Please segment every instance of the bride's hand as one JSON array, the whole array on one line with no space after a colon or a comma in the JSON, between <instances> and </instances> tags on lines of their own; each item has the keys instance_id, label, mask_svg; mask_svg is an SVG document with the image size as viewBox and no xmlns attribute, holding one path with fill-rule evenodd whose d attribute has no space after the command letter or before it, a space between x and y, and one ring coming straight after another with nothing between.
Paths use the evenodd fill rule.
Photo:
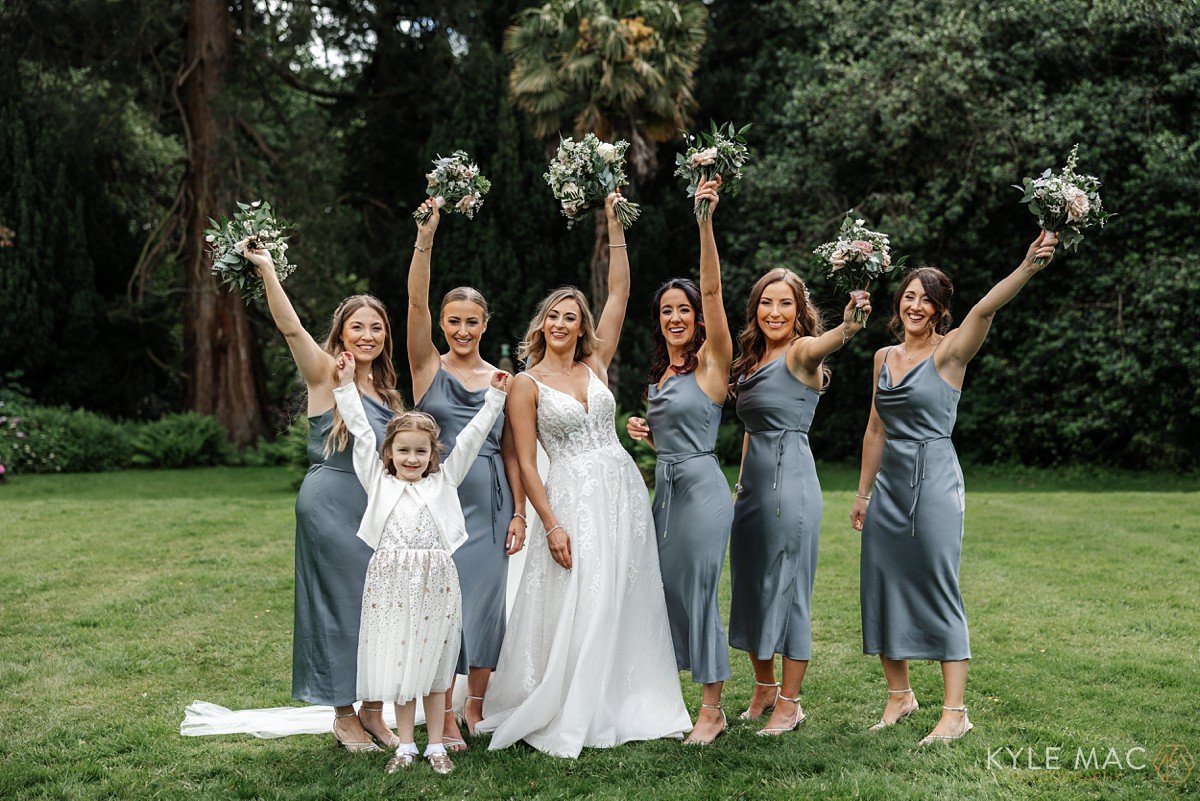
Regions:
<instances>
[{"instance_id":1,"label":"bride's hand","mask_svg":"<svg viewBox=\"0 0 1200 801\"><path fill-rule=\"evenodd\" d=\"M547 543L553 559L562 567L567 570L572 570L572 561L570 543L570 539L566 531L561 526L557 526L547 535Z\"/></svg>"}]
</instances>

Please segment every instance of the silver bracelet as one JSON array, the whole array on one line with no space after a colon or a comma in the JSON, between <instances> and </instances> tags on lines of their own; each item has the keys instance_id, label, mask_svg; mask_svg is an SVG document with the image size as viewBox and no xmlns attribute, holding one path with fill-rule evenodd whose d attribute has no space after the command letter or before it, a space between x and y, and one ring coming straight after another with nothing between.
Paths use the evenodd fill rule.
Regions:
<instances>
[{"instance_id":1,"label":"silver bracelet","mask_svg":"<svg viewBox=\"0 0 1200 801\"><path fill-rule=\"evenodd\" d=\"M421 252L426 253L430 251L432 247L432 243L426 247L421 247L418 243L414 243L414 249Z\"/></svg>"},{"instance_id":2,"label":"silver bracelet","mask_svg":"<svg viewBox=\"0 0 1200 801\"><path fill-rule=\"evenodd\" d=\"M556 525L546 532L547 536L547 537L556 530L562 528L561 524L556 524Z\"/></svg>"},{"instance_id":3,"label":"silver bracelet","mask_svg":"<svg viewBox=\"0 0 1200 801\"><path fill-rule=\"evenodd\" d=\"M871 496L869 495L856 494L856 498L868 501L868 503L871 499Z\"/></svg>"},{"instance_id":4,"label":"silver bracelet","mask_svg":"<svg viewBox=\"0 0 1200 801\"><path fill-rule=\"evenodd\" d=\"M844 323L839 327L839 331L842 337L842 344L843 346L848 343L849 340L853 335L847 332L848 324Z\"/></svg>"},{"instance_id":5,"label":"silver bracelet","mask_svg":"<svg viewBox=\"0 0 1200 801\"><path fill-rule=\"evenodd\" d=\"M513 518L518 518L522 520L522 521L526 523L528 522L526 516L522 513L518 512L514 512Z\"/></svg>"},{"instance_id":6,"label":"silver bracelet","mask_svg":"<svg viewBox=\"0 0 1200 801\"><path fill-rule=\"evenodd\" d=\"M610 249L615 248L627 248L627 243L622 243L620 244L609 244L608 246Z\"/></svg>"}]
</instances>

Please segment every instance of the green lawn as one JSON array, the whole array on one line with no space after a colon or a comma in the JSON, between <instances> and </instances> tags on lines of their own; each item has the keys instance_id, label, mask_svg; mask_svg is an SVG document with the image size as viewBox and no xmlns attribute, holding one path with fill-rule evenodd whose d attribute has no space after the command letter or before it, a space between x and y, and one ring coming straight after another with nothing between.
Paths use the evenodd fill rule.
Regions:
<instances>
[{"instance_id":1,"label":"green lawn","mask_svg":"<svg viewBox=\"0 0 1200 801\"><path fill-rule=\"evenodd\" d=\"M1138 770L1124 764L1130 751L1134 765L1150 764L1163 746L1182 745L1200 759L1200 591L1196 568L1200 492L1194 477L970 470L962 584L972 627L974 662L966 698L977 730L951 747L916 750L915 743L931 727L941 698L936 665L915 664L911 675L923 708L914 721L880 734L865 731L886 699L878 661L860 654L856 536L845 522L854 490L854 472L836 465L821 469L827 503L814 608L815 658L803 694L809 721L799 732L771 742L752 736L755 726L735 722L729 734L707 749L688 749L668 741L586 752L577 762L556 760L524 748L489 754L478 740L450 778L435 777L425 766L391 778L382 773L384 757L355 757L333 749L330 736L302 736L265 742L244 736L184 739L177 732L184 708L194 698L234 708L289 705L294 490L284 469L208 470L27 477L0 485L0 798L415 798L423 793L472 798L1051 798L1063 799L1196 796L1200 767L1182 784L1165 783L1151 766ZM727 686L731 718L744 706L753 684L746 660L734 654L735 679ZM1113 748L1123 763L1105 768L1074 766L1076 749L1095 749L1102 764ZM1030 770L1057 746L1061 770ZM684 687L693 711L699 696L690 682Z\"/></svg>"}]
</instances>

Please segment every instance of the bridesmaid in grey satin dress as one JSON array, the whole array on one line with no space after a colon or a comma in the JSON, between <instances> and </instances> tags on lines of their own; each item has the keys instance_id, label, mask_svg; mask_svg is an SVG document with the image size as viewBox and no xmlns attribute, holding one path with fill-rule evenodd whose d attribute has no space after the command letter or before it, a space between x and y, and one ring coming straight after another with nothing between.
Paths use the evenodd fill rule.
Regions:
<instances>
[{"instance_id":1,"label":"bridesmaid in grey satin dress","mask_svg":"<svg viewBox=\"0 0 1200 801\"><path fill-rule=\"evenodd\" d=\"M865 292L852 293L841 324L827 332L802 280L792 271L780 267L767 273L753 286L747 309L747 323L739 338L739 356L732 369L737 395L737 412L746 429L730 547L732 590L730 645L748 653L757 679L754 697L742 717L755 720L770 710L771 718L759 734L772 737L794 729L805 719L798 697L811 653L810 605L818 549L822 496L806 434L828 376L824 361L864 327L853 320L856 307L870 313L869 295ZM782 682L777 682L774 655L782 655Z\"/></svg>"},{"instance_id":2,"label":"bridesmaid in grey satin dress","mask_svg":"<svg viewBox=\"0 0 1200 801\"><path fill-rule=\"evenodd\" d=\"M266 249L246 253L259 272L274 322L285 338L307 388L309 429L308 452L312 466L301 485L296 502L295 593L293 656L293 697L298 700L335 707L334 733L339 745L355 752L379 751L373 740L390 743L395 737L384 724L379 707L374 722L365 706L361 718L355 714L358 638L364 578L372 550L355 536L368 500L352 467L353 439L334 406L335 362L342 352L352 352L357 366L355 379L371 424L381 441L388 421L403 408L392 360L392 335L385 307L369 294L345 298L335 311L327 338L321 345L304 329L278 279Z\"/></svg>"},{"instance_id":3,"label":"bridesmaid in grey satin dress","mask_svg":"<svg viewBox=\"0 0 1200 801\"><path fill-rule=\"evenodd\" d=\"M901 344L876 352L873 404L863 444L861 475L850 523L862 533L860 588L864 654L879 654L889 689L888 704L872 731L889 727L920 708L909 684L909 659L939 660L945 682L941 720L921 744L958 739L972 729L963 701L970 651L966 616L958 580L964 525L964 489L962 473L950 438L967 365L981 347L997 311L1016 296L1025 283L1053 256L1056 237L1043 231L1029 248L1020 266L979 301L958 328L952 330L949 303L953 288L945 273L930 267L915 268L902 279L893 302L891 329Z\"/></svg>"},{"instance_id":4,"label":"bridesmaid in grey satin dress","mask_svg":"<svg viewBox=\"0 0 1200 801\"><path fill-rule=\"evenodd\" d=\"M653 509L661 571L677 667L691 671L693 681L704 685L701 709L686 743L710 744L727 726L721 703L722 684L730 677L727 640L717 600L733 512L727 482L714 452L733 354L733 344L723 305L719 262L711 218L698 222L700 234L700 286L689 279L670 279L657 290L653 299L655 357L648 387L648 420L631 418L626 429L634 439L645 439L658 451ZM719 204L720 177L699 184L695 200L708 199L714 212Z\"/></svg>"},{"instance_id":5,"label":"bridesmaid in grey satin dress","mask_svg":"<svg viewBox=\"0 0 1200 801\"><path fill-rule=\"evenodd\" d=\"M467 697L462 716L470 734L482 716L483 701L492 671L496 668L506 625L506 591L509 557L523 548L526 534L525 501L510 430L501 414L459 491L469 540L452 555L461 580L463 622L462 643L456 674L467 675ZM428 300L431 250L441 214L431 199L421 205L432 212L429 220L418 228L418 236L408 276L409 307L407 329L407 347L413 381L413 397L418 408L432 415L442 428L442 445L451 449L460 430L480 411L495 368L480 356L480 341L487 328L488 314L486 299L472 287L455 287L444 296L438 320L449 348L443 356L433 341L433 322ZM446 694L447 707L443 741L449 751L467 750L452 709L453 684Z\"/></svg>"}]
</instances>

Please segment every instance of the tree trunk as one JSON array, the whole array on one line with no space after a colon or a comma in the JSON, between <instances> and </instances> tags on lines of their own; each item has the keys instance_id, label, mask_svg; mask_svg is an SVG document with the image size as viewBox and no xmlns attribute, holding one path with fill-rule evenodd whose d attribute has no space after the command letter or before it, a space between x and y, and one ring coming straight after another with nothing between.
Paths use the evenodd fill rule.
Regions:
<instances>
[{"instance_id":1,"label":"tree trunk","mask_svg":"<svg viewBox=\"0 0 1200 801\"><path fill-rule=\"evenodd\" d=\"M605 209L601 208L595 212L595 228L594 245L591 263L591 295L594 315L598 323L608 296L609 242ZM608 385L615 397L618 391L620 366L619 354L615 353L608 369Z\"/></svg>"},{"instance_id":2,"label":"tree trunk","mask_svg":"<svg viewBox=\"0 0 1200 801\"><path fill-rule=\"evenodd\" d=\"M246 445L266 433L266 411L260 390L264 384L261 357L242 298L219 287L207 259L204 231L216 205L222 177L230 174L228 153L221 149L233 146L232 122L213 108L234 55L234 29L226 0L191 0L187 39L185 77L182 87L183 115L188 134L188 163L185 177L183 216L184 258L187 303L184 324L184 342L188 371L186 406L199 413L213 415L224 426L231 443Z\"/></svg>"}]
</instances>

